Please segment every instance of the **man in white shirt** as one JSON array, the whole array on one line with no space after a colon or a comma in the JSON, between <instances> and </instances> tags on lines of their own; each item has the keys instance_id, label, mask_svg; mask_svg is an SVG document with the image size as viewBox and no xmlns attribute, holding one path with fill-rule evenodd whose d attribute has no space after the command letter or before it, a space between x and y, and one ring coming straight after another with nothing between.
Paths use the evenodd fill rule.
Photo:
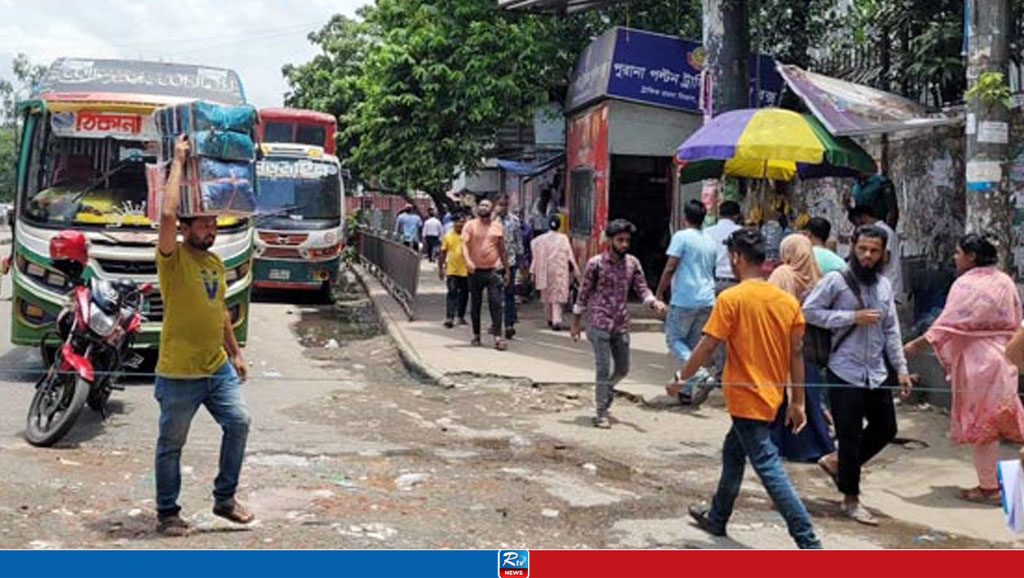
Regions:
<instances>
[{"instance_id":1,"label":"man in white shirt","mask_svg":"<svg viewBox=\"0 0 1024 578\"><path fill-rule=\"evenodd\" d=\"M428 217L423 226L423 234L425 246L425 252L429 261L434 262L437 251L440 245L440 240L444 232L444 228L442 222L438 219L434 208L428 209Z\"/></svg>"},{"instance_id":2,"label":"man in white shirt","mask_svg":"<svg viewBox=\"0 0 1024 578\"><path fill-rule=\"evenodd\" d=\"M739 204L733 201L724 201L719 208L719 220L715 225L705 228L704 233L713 240L716 246L717 258L715 273L716 283L716 294L729 287L736 284L736 280L732 270L727 249L724 243L734 232L743 227L737 223L741 220L741 212Z\"/></svg>"},{"instance_id":3,"label":"man in white shirt","mask_svg":"<svg viewBox=\"0 0 1024 578\"><path fill-rule=\"evenodd\" d=\"M898 235L888 224L875 216L871 207L867 205L860 205L849 210L849 220L854 226L873 225L885 230L888 236L886 247L886 253L883 259L884 265L882 275L889 279L896 302L901 304L903 300L903 289L901 259L901 248Z\"/></svg>"}]
</instances>

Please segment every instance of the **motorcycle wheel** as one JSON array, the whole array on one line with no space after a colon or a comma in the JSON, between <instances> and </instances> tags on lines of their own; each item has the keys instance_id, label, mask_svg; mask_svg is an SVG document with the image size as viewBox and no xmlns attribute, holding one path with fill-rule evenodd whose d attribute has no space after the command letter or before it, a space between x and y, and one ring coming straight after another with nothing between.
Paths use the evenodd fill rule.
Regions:
<instances>
[{"instance_id":1,"label":"motorcycle wheel","mask_svg":"<svg viewBox=\"0 0 1024 578\"><path fill-rule=\"evenodd\" d=\"M105 388L99 388L89 393L87 400L88 407L94 411L102 413L104 407L107 403L111 394L111 389Z\"/></svg>"},{"instance_id":2,"label":"motorcycle wheel","mask_svg":"<svg viewBox=\"0 0 1024 578\"><path fill-rule=\"evenodd\" d=\"M50 447L63 438L72 427L86 402L90 389L89 383L74 374L53 372L45 377L43 382L37 388L29 409L26 426L25 437L30 444L40 447Z\"/></svg>"}]
</instances>

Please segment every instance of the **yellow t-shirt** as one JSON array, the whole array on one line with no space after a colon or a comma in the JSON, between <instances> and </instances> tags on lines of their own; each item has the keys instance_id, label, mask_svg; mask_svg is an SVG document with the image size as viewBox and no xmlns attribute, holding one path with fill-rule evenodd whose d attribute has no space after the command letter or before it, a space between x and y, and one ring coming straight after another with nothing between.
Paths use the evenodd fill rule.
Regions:
<instances>
[{"instance_id":1,"label":"yellow t-shirt","mask_svg":"<svg viewBox=\"0 0 1024 578\"><path fill-rule=\"evenodd\" d=\"M224 346L224 318L226 285L224 265L218 256L210 252L198 252L179 243L170 256L162 256L158 249L156 258L159 280L159 288L163 299L164 315L160 340L159 358L156 371L158 375L173 378L192 378L210 376L228 360Z\"/></svg>"},{"instance_id":2,"label":"yellow t-shirt","mask_svg":"<svg viewBox=\"0 0 1024 578\"><path fill-rule=\"evenodd\" d=\"M453 230L448 231L443 237L441 244L441 250L446 252L446 275L451 276L465 277L468 276L468 271L462 251L462 245L463 241L461 235L457 233Z\"/></svg>"},{"instance_id":3,"label":"yellow t-shirt","mask_svg":"<svg viewBox=\"0 0 1024 578\"><path fill-rule=\"evenodd\" d=\"M783 387L789 383L791 333L796 332L803 333L805 323L800 306L793 296L769 283L759 280L749 280L720 293L703 333L726 342L726 358L723 376L723 390L727 409L731 416L770 422L774 420L783 398Z\"/></svg>"}]
</instances>

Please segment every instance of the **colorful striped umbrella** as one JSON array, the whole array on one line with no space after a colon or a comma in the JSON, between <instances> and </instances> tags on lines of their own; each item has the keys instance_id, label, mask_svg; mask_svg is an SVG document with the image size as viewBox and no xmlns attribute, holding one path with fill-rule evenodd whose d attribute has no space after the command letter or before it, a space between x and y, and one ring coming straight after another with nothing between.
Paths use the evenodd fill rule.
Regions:
<instances>
[{"instance_id":1,"label":"colorful striped umbrella","mask_svg":"<svg viewBox=\"0 0 1024 578\"><path fill-rule=\"evenodd\" d=\"M788 181L798 174L802 179L829 176L851 177L874 172L874 162L863 149L848 137L835 138L812 116L776 108L731 110L716 117L688 138L676 151L676 160L681 166L681 182L686 183L708 178L717 178L723 175Z\"/></svg>"}]
</instances>

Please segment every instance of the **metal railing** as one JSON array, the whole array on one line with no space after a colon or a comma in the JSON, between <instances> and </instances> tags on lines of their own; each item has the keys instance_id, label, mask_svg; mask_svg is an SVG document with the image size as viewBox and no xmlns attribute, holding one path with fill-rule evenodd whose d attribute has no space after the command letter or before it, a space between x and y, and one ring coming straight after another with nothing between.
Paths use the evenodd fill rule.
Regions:
<instances>
[{"instance_id":1,"label":"metal railing","mask_svg":"<svg viewBox=\"0 0 1024 578\"><path fill-rule=\"evenodd\" d=\"M385 231L373 230L367 227L360 227L359 234L358 249L361 261L368 271L378 278L391 295L400 303L411 321L414 317L416 296L420 271L421 257L418 252L404 245L391 233Z\"/></svg>"}]
</instances>

